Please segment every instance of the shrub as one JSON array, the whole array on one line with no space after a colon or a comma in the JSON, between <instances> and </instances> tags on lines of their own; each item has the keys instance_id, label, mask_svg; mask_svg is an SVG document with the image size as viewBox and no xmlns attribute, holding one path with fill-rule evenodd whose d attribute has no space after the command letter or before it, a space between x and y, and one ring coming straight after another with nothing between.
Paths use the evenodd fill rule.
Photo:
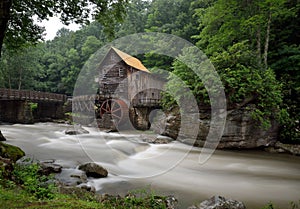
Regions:
<instances>
[{"instance_id":1,"label":"shrub","mask_svg":"<svg viewBox=\"0 0 300 209\"><path fill-rule=\"evenodd\" d=\"M36 198L41 199L47 198L50 199L54 198L56 192L56 188L54 183L53 182L53 176L46 176L42 175L39 173L40 167L38 164L34 163L33 164L25 165L16 165L14 171L13 170L13 175L15 178L16 183L17 183L23 186L26 191L33 194Z\"/></svg>"}]
</instances>

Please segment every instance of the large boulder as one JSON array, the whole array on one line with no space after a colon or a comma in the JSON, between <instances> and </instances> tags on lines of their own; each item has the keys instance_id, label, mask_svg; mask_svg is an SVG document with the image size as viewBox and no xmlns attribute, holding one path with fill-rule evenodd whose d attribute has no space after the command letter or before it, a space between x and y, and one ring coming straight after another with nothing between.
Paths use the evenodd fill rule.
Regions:
<instances>
[{"instance_id":1,"label":"large boulder","mask_svg":"<svg viewBox=\"0 0 300 209\"><path fill-rule=\"evenodd\" d=\"M236 200L228 199L224 198L226 197L218 196L214 196L209 199L202 202L198 205L194 205L188 208L189 209L246 209L245 205L241 202Z\"/></svg>"},{"instance_id":2,"label":"large boulder","mask_svg":"<svg viewBox=\"0 0 300 209\"><path fill-rule=\"evenodd\" d=\"M108 173L108 171L100 165L92 162L91 163L87 163L79 166L78 169L86 172L86 175L89 177L100 178L107 177Z\"/></svg>"},{"instance_id":3,"label":"large boulder","mask_svg":"<svg viewBox=\"0 0 300 209\"><path fill-rule=\"evenodd\" d=\"M18 147L0 142L0 155L1 157L11 159L13 162L17 162L16 161L24 156L25 156L25 152L21 149Z\"/></svg>"},{"instance_id":4,"label":"large boulder","mask_svg":"<svg viewBox=\"0 0 300 209\"><path fill-rule=\"evenodd\" d=\"M1 129L0 131L0 141L6 141L6 139L1 132Z\"/></svg>"}]
</instances>

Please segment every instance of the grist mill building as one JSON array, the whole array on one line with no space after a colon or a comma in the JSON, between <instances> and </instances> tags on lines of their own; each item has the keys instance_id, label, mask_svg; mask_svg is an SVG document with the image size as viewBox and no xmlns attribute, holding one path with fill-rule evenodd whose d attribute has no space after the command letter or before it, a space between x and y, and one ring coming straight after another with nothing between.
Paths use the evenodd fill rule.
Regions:
<instances>
[{"instance_id":1,"label":"grist mill building","mask_svg":"<svg viewBox=\"0 0 300 209\"><path fill-rule=\"evenodd\" d=\"M130 126L131 123L136 129L147 130L150 126L149 119L149 115L152 110L160 108L161 92L164 86L165 81L153 74L136 58L113 47L111 47L102 61L99 66L99 76L97 80L99 87L95 101L96 109L96 117L98 122L98 126L104 128L110 128L113 126Z\"/></svg>"}]
</instances>

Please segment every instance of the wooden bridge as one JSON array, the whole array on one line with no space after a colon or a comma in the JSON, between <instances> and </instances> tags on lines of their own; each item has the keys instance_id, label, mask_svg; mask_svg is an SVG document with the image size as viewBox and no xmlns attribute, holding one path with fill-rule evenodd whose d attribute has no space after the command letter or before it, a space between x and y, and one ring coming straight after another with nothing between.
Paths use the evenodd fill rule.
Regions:
<instances>
[{"instance_id":1,"label":"wooden bridge","mask_svg":"<svg viewBox=\"0 0 300 209\"><path fill-rule=\"evenodd\" d=\"M65 95L52 93L35 91L27 90L22 90L6 89L0 88L0 100L24 100L36 102L40 101L57 102L64 102L67 100L67 96Z\"/></svg>"},{"instance_id":2,"label":"wooden bridge","mask_svg":"<svg viewBox=\"0 0 300 209\"><path fill-rule=\"evenodd\" d=\"M4 122L19 123L30 123L42 121L50 121L54 119L60 119L64 118L64 105L67 100L67 96L65 95L46 92L33 91L27 90L22 90L6 89L0 88L0 121Z\"/></svg>"}]
</instances>

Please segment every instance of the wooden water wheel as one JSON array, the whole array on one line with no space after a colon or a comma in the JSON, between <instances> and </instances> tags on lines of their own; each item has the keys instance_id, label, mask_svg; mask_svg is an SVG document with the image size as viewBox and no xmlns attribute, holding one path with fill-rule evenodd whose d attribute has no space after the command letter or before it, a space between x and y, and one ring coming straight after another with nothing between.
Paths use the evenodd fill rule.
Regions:
<instances>
[{"instance_id":1,"label":"wooden water wheel","mask_svg":"<svg viewBox=\"0 0 300 209\"><path fill-rule=\"evenodd\" d=\"M125 121L129 118L128 113L128 107L126 103L122 100L110 99L109 100L105 100L102 104L100 108L100 115L102 118L104 114L110 114L112 118L115 122L115 124L119 124Z\"/></svg>"}]
</instances>

